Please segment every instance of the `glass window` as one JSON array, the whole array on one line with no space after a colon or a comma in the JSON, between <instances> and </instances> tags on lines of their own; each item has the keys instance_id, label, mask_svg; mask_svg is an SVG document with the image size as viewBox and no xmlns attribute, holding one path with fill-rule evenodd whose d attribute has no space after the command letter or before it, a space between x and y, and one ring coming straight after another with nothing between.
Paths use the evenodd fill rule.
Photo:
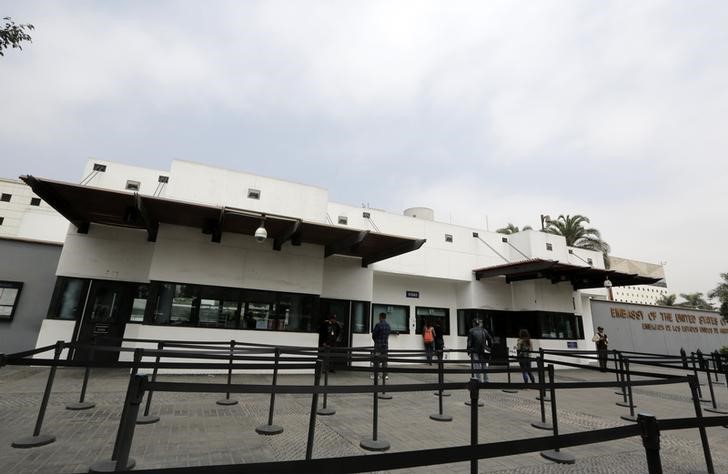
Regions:
<instances>
[{"instance_id":1,"label":"glass window","mask_svg":"<svg viewBox=\"0 0 728 474\"><path fill-rule=\"evenodd\" d=\"M232 289L227 289L204 286L200 288L200 297L198 323L199 326L203 327L238 328L239 291Z\"/></svg>"},{"instance_id":2,"label":"glass window","mask_svg":"<svg viewBox=\"0 0 728 474\"><path fill-rule=\"evenodd\" d=\"M539 312L540 332L540 337L548 339L577 339L579 332L577 326L575 315L566 313L557 313Z\"/></svg>"},{"instance_id":3,"label":"glass window","mask_svg":"<svg viewBox=\"0 0 728 474\"><path fill-rule=\"evenodd\" d=\"M353 301L351 303L351 310L352 332L355 333L370 333L368 322L369 306L369 302Z\"/></svg>"},{"instance_id":4,"label":"glass window","mask_svg":"<svg viewBox=\"0 0 728 474\"><path fill-rule=\"evenodd\" d=\"M56 283L47 316L50 319L55 319L74 320L79 319L83 310L88 290L89 280L83 279L63 277L58 277Z\"/></svg>"},{"instance_id":5,"label":"glass window","mask_svg":"<svg viewBox=\"0 0 728 474\"><path fill-rule=\"evenodd\" d=\"M161 283L158 288L156 307L153 316L153 322L157 324L186 325L192 323L193 310L195 299L193 293L193 287L190 285L185 285L169 283Z\"/></svg>"},{"instance_id":6,"label":"glass window","mask_svg":"<svg viewBox=\"0 0 728 474\"><path fill-rule=\"evenodd\" d=\"M31 206L40 206L41 200L41 199L36 197L32 197L30 203Z\"/></svg>"},{"instance_id":7,"label":"glass window","mask_svg":"<svg viewBox=\"0 0 728 474\"><path fill-rule=\"evenodd\" d=\"M21 290L23 286L23 282L18 282L0 281L0 321L8 321L12 320L18 303Z\"/></svg>"},{"instance_id":8,"label":"glass window","mask_svg":"<svg viewBox=\"0 0 728 474\"><path fill-rule=\"evenodd\" d=\"M449 309L445 308L416 307L416 334L422 334L425 322L428 322L434 326L437 321L443 329L443 334L448 335L450 334L449 323Z\"/></svg>"},{"instance_id":9,"label":"glass window","mask_svg":"<svg viewBox=\"0 0 728 474\"><path fill-rule=\"evenodd\" d=\"M409 306L378 304L372 304L372 319L378 321L378 315L383 312L387 314L387 321L390 326L392 332L409 333Z\"/></svg>"},{"instance_id":10,"label":"glass window","mask_svg":"<svg viewBox=\"0 0 728 474\"><path fill-rule=\"evenodd\" d=\"M11 198L11 194L6 193L2 193L0 196L0 201L6 202L10 202Z\"/></svg>"},{"instance_id":11,"label":"glass window","mask_svg":"<svg viewBox=\"0 0 728 474\"><path fill-rule=\"evenodd\" d=\"M132 289L132 303L131 314L129 320L131 322L143 322L149 291L149 286L145 284L141 284L139 285L134 285Z\"/></svg>"}]
</instances>

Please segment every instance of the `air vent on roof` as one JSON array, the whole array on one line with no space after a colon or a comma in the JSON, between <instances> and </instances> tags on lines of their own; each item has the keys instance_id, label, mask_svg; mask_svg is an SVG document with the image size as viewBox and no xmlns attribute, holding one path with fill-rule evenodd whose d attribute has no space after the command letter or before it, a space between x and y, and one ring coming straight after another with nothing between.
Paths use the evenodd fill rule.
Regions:
<instances>
[{"instance_id":1,"label":"air vent on roof","mask_svg":"<svg viewBox=\"0 0 728 474\"><path fill-rule=\"evenodd\" d=\"M472 235L474 238L478 238L479 237L479 233L477 232L473 232Z\"/></svg>"},{"instance_id":2,"label":"air vent on roof","mask_svg":"<svg viewBox=\"0 0 728 474\"><path fill-rule=\"evenodd\" d=\"M258 200L260 199L261 191L257 189L249 188L248 191L248 198L250 199L254 199Z\"/></svg>"},{"instance_id":3,"label":"air vent on roof","mask_svg":"<svg viewBox=\"0 0 728 474\"><path fill-rule=\"evenodd\" d=\"M31 206L40 206L41 200L41 199L36 197L32 197L30 203Z\"/></svg>"},{"instance_id":4,"label":"air vent on roof","mask_svg":"<svg viewBox=\"0 0 728 474\"><path fill-rule=\"evenodd\" d=\"M553 249L553 247L551 243L546 243L546 250L548 251L552 251Z\"/></svg>"},{"instance_id":5,"label":"air vent on roof","mask_svg":"<svg viewBox=\"0 0 728 474\"><path fill-rule=\"evenodd\" d=\"M161 175L158 177L158 182L161 183L168 183L170 177Z\"/></svg>"},{"instance_id":6,"label":"air vent on roof","mask_svg":"<svg viewBox=\"0 0 728 474\"><path fill-rule=\"evenodd\" d=\"M343 225L347 225L348 222L348 218L345 216L338 216L338 224Z\"/></svg>"},{"instance_id":7,"label":"air vent on roof","mask_svg":"<svg viewBox=\"0 0 728 474\"><path fill-rule=\"evenodd\" d=\"M445 234L445 241L450 243L453 242L453 236L450 234Z\"/></svg>"},{"instance_id":8,"label":"air vent on roof","mask_svg":"<svg viewBox=\"0 0 728 474\"><path fill-rule=\"evenodd\" d=\"M93 166L93 171L101 172L105 172L107 167L106 165L95 163Z\"/></svg>"},{"instance_id":9,"label":"air vent on roof","mask_svg":"<svg viewBox=\"0 0 728 474\"><path fill-rule=\"evenodd\" d=\"M508 238L506 237L502 237L502 241L503 243L507 243L508 242Z\"/></svg>"},{"instance_id":10,"label":"air vent on roof","mask_svg":"<svg viewBox=\"0 0 728 474\"><path fill-rule=\"evenodd\" d=\"M363 218L369 219L371 216L369 212L363 212L362 215Z\"/></svg>"},{"instance_id":11,"label":"air vent on roof","mask_svg":"<svg viewBox=\"0 0 728 474\"><path fill-rule=\"evenodd\" d=\"M137 192L140 190L140 182L131 180L127 180L126 185L126 190Z\"/></svg>"}]
</instances>

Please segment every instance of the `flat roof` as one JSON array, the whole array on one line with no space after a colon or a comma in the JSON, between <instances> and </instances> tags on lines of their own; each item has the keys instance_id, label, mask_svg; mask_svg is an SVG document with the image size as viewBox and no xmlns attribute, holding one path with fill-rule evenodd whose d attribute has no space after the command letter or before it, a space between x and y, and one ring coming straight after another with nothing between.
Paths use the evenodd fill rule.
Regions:
<instances>
[{"instance_id":1,"label":"flat roof","mask_svg":"<svg viewBox=\"0 0 728 474\"><path fill-rule=\"evenodd\" d=\"M608 277L613 286L627 286L643 284L650 284L658 282L659 278L646 277L635 273L627 273L606 269L599 269L587 266L580 266L564 263L554 260L536 258L472 270L477 280L499 276L505 276L507 282L530 280L543 278L548 279L553 283L568 281L573 285L574 289L599 288L604 287L604 282Z\"/></svg>"},{"instance_id":2,"label":"flat roof","mask_svg":"<svg viewBox=\"0 0 728 474\"><path fill-rule=\"evenodd\" d=\"M163 198L39 178L28 175L20 177L34 192L68 220L75 225L80 233L87 233L91 223L147 230L147 240L156 241L159 223L199 228L204 234L210 234L212 242L221 242L223 232L228 232L253 235L264 218L269 239L273 239L273 249L280 250L287 241L294 245L304 243L325 246L325 256L342 255L361 258L363 268L370 264L419 249L426 239L416 239L306 221L297 218L223 206L221 207Z\"/></svg>"}]
</instances>

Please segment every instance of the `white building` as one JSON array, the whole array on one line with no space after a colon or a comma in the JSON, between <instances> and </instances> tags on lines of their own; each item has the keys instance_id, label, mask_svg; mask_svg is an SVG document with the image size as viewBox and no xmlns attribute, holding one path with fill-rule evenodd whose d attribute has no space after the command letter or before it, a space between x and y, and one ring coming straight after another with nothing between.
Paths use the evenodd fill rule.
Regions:
<instances>
[{"instance_id":1,"label":"white building","mask_svg":"<svg viewBox=\"0 0 728 474\"><path fill-rule=\"evenodd\" d=\"M649 285L640 285L626 286L613 288L613 300L619 302L653 305L657 304L660 299L668 294L667 283L666 285L664 265L645 262L610 256L610 268L623 272L630 273L636 273L658 279L656 283Z\"/></svg>"},{"instance_id":2,"label":"white building","mask_svg":"<svg viewBox=\"0 0 728 474\"><path fill-rule=\"evenodd\" d=\"M447 348L466 348L466 334L473 318L482 318L497 341L496 351L503 354L514 345L519 329L528 329L537 347L592 349L589 299L577 290L602 286L607 276L615 285L653 283L655 279L604 269L601 253L567 247L562 237L534 231L506 235L434 221L431 210L416 207L402 215L330 202L326 189L175 160L167 172L102 161L89 161L78 185L31 177L22 179L71 222L57 270L56 290L36 345L46 345L59 339L82 340L94 335L187 340L224 340L316 346L320 317L335 312L344 327L342 345L369 346L372 321L383 311L396 334L390 337L390 349L422 348L421 328L425 319L442 324ZM268 237L259 243L253 235L262 225Z\"/></svg>"},{"instance_id":3,"label":"white building","mask_svg":"<svg viewBox=\"0 0 728 474\"><path fill-rule=\"evenodd\" d=\"M0 178L0 238L12 238L28 240L62 243L68 230L68 221L38 196L23 181Z\"/></svg>"}]
</instances>

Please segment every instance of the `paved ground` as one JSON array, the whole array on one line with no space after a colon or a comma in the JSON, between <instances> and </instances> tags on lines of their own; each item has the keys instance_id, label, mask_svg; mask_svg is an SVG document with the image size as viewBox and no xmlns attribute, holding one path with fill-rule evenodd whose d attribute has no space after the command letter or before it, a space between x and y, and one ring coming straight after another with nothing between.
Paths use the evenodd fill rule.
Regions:
<instances>
[{"instance_id":1,"label":"paved ground","mask_svg":"<svg viewBox=\"0 0 728 474\"><path fill-rule=\"evenodd\" d=\"M267 420L268 396L256 395L237 397L242 403L228 408L216 405L217 394L156 393L151 412L162 417L158 424L137 426L132 451L140 469L304 459L310 396L278 396L274 422L286 428L282 435L267 437L256 434L254 428ZM77 412L64 410L65 404L77 400L83 370L59 369L42 432L57 435L58 441L43 447L25 450L10 448L11 441L32 433L48 369L7 367L0 369L0 473L27 473L86 472L90 463L110 458L129 374L116 370L93 371L87 399L98 403L95 409ZM455 417L452 423L434 422L427 417L437 410L437 398L428 393L402 393L380 403L380 438L390 441L393 452L469 444L469 408L464 405L465 390L445 399L445 412ZM623 473L646 472L645 453L638 438L567 449L578 459L573 467L548 463L537 453L480 461L480 472L549 473ZM359 446L360 439L371 436L371 395L333 395L329 400L338 412L333 416L317 418L314 458L366 454ZM481 443L543 436L547 433L529 426L540 417L534 389L512 394L495 391L485 392L479 425ZM559 390L557 401L560 431L564 433L625 425L619 417L628 410L614 405L618 398L612 389ZM661 439L663 468L671 474L706 468L697 430L663 432ZM638 388L634 396L639 411L647 411L661 418L690 416L694 414L687 384ZM728 429L712 428L708 430L716 472L728 472ZM608 380L602 373L583 370L557 371L557 381ZM331 384L369 383L367 374L338 372L331 375ZM225 376L167 376L160 376L161 381L189 381L224 384ZM413 469L405 472L470 472L468 463ZM391 383L434 381L432 375L392 375ZM268 383L271 377L262 375L235 375L235 383ZM282 375L279 383L310 383L312 376ZM724 384L715 387L719 402L728 407L728 392ZM453 375L448 381L467 380Z\"/></svg>"}]
</instances>

